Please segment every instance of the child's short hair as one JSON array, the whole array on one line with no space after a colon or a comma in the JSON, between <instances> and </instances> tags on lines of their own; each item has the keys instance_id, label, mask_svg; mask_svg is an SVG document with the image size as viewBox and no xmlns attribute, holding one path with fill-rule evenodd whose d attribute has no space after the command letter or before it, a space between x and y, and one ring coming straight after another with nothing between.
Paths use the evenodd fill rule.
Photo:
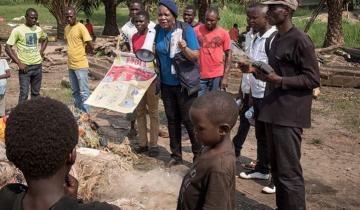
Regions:
<instances>
[{"instance_id":1,"label":"child's short hair","mask_svg":"<svg viewBox=\"0 0 360 210\"><path fill-rule=\"evenodd\" d=\"M143 10L142 10L140 11L139 11L135 17L136 18L140 16L144 16L146 19L147 20L149 21L150 19L149 13L147 11Z\"/></svg>"},{"instance_id":2,"label":"child's short hair","mask_svg":"<svg viewBox=\"0 0 360 210\"><path fill-rule=\"evenodd\" d=\"M19 168L27 179L33 179L46 178L55 174L65 163L67 156L72 152L78 141L78 127L73 115L66 105L56 100L44 97L40 97L22 103L16 106L9 116L5 132L6 157Z\"/></svg>"},{"instance_id":3,"label":"child's short hair","mask_svg":"<svg viewBox=\"0 0 360 210\"><path fill-rule=\"evenodd\" d=\"M237 105L234 99L231 94L221 91L211 91L195 99L191 107L191 108L202 109L207 109L207 116L210 121L215 124L218 125L225 123L231 125L231 129L236 123L237 118L239 110Z\"/></svg>"}]
</instances>

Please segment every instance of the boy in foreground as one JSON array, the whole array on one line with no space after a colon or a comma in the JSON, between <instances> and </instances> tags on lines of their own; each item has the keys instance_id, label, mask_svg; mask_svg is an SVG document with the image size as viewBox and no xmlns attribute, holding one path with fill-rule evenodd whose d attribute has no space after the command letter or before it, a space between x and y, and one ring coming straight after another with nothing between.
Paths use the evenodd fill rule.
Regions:
<instances>
[{"instance_id":1,"label":"boy in foreground","mask_svg":"<svg viewBox=\"0 0 360 210\"><path fill-rule=\"evenodd\" d=\"M200 157L196 159L189 171L184 178L180 189L177 208L179 210L211 209L216 210L231 210L235 209L235 158L234 149L230 137L230 133L237 120L238 108L234 100L230 94L219 91L213 91L197 98L193 103L190 109L190 118L194 126L196 137L204 146L202 151Z\"/></svg>"},{"instance_id":2,"label":"boy in foreground","mask_svg":"<svg viewBox=\"0 0 360 210\"><path fill-rule=\"evenodd\" d=\"M73 210L77 209L88 210L119 210L120 208L106 203L94 202L86 204L81 203L77 198L78 181L68 173L75 162L76 156L76 152L75 147L78 141L78 126L70 110L62 103L52 99L40 97L20 104L11 112L7 124L5 137L6 153L7 157L16 167L20 169L24 176L28 185L16 184L11 184L7 185L0 190L0 209L25 210L47 210L51 209L62 210Z\"/></svg>"}]
</instances>

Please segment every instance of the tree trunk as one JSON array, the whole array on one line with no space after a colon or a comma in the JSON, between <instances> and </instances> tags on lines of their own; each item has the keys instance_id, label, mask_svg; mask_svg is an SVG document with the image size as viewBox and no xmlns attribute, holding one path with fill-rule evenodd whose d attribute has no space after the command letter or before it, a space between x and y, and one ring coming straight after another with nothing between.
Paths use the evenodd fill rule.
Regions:
<instances>
[{"instance_id":1,"label":"tree trunk","mask_svg":"<svg viewBox=\"0 0 360 210\"><path fill-rule=\"evenodd\" d=\"M56 38L59 40L64 40L64 30L67 23L66 22L65 14L64 14L62 10L52 10L53 15L54 14L56 21Z\"/></svg>"},{"instance_id":2,"label":"tree trunk","mask_svg":"<svg viewBox=\"0 0 360 210\"><path fill-rule=\"evenodd\" d=\"M65 12L65 8L66 8L70 5L65 3L67 2L58 1L54 1L48 4L43 4L55 18L57 22L57 39L60 40L64 40L64 30L66 23Z\"/></svg>"},{"instance_id":3,"label":"tree trunk","mask_svg":"<svg viewBox=\"0 0 360 210\"><path fill-rule=\"evenodd\" d=\"M323 47L328 47L334 45L343 45L344 43L343 31L342 26L342 12L344 0L327 0L328 12L328 24L327 31Z\"/></svg>"},{"instance_id":4,"label":"tree trunk","mask_svg":"<svg viewBox=\"0 0 360 210\"><path fill-rule=\"evenodd\" d=\"M119 35L119 31L118 26L116 22L116 12L117 0L102 0L103 3L105 7L105 14L106 16L105 21L105 25L102 34L105 35L115 36Z\"/></svg>"},{"instance_id":5,"label":"tree trunk","mask_svg":"<svg viewBox=\"0 0 360 210\"><path fill-rule=\"evenodd\" d=\"M199 11L198 12L199 21L203 23L205 23L205 14L207 9L211 3L209 0L198 0Z\"/></svg>"},{"instance_id":6,"label":"tree trunk","mask_svg":"<svg viewBox=\"0 0 360 210\"><path fill-rule=\"evenodd\" d=\"M65 23L63 22L57 21L57 39L59 40L63 40L64 38L64 33Z\"/></svg>"}]
</instances>

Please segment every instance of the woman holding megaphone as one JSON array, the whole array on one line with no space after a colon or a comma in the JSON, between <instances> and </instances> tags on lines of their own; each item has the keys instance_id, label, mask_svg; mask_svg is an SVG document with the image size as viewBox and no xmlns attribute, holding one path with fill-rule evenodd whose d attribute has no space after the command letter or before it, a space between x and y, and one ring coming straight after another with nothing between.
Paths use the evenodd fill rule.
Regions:
<instances>
[{"instance_id":1,"label":"woman holding megaphone","mask_svg":"<svg viewBox=\"0 0 360 210\"><path fill-rule=\"evenodd\" d=\"M178 9L173 0L162 0L159 2L158 15L158 24L156 27L155 50L159 72L159 84L161 92L161 97L163 101L168 124L168 128L170 140L171 158L168 163L168 167L182 163L181 132L181 123L183 123L188 133L192 146L192 151L195 159L200 152L201 146L195 136L193 126L188 116L188 112L192 102L197 97L200 81L199 70L197 62L199 45L192 27L186 23L176 20L178 13Z\"/></svg>"}]
</instances>

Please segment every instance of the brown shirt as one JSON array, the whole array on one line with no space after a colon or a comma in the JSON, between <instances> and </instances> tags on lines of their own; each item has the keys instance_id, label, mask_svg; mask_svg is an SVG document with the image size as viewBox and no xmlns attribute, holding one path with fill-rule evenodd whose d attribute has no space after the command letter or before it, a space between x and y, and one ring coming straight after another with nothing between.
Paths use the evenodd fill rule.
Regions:
<instances>
[{"instance_id":1,"label":"brown shirt","mask_svg":"<svg viewBox=\"0 0 360 210\"><path fill-rule=\"evenodd\" d=\"M283 77L282 84L277 86L271 83L267 83L263 102L263 106L260 112L258 120L279 125L292 127L307 128L311 126L312 89L320 86L320 78L318 64L314 49L314 45L308 36L303 32L294 27L284 34L277 34L273 41L268 55L269 63L273 68L277 74Z\"/></svg>"},{"instance_id":2,"label":"brown shirt","mask_svg":"<svg viewBox=\"0 0 360 210\"><path fill-rule=\"evenodd\" d=\"M178 201L177 210L235 210L235 159L234 150L230 151L226 151L220 154L214 155L209 155L205 152L196 160L184 178L180 189Z\"/></svg>"}]
</instances>

